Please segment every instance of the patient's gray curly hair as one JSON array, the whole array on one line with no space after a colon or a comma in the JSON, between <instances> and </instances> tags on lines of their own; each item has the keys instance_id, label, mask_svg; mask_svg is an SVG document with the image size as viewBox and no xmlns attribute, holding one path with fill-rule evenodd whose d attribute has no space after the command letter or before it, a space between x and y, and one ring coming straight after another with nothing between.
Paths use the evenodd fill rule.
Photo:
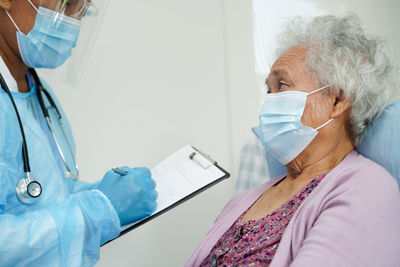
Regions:
<instances>
[{"instance_id":1,"label":"patient's gray curly hair","mask_svg":"<svg viewBox=\"0 0 400 267\"><path fill-rule=\"evenodd\" d=\"M351 136L357 147L362 140L366 126L379 116L387 105L392 101L397 93L392 64L387 51L389 51L387 42L366 33L361 27L359 18L353 14L346 14L339 17L330 15L317 17L309 20L299 17L294 18L286 24L286 30L279 36L277 54L280 55L295 46L304 46L308 48L306 58L306 62L308 69L316 81L324 85L332 85L331 90L337 94L342 90L345 98L352 97L352 103L349 128Z\"/></svg>"}]
</instances>

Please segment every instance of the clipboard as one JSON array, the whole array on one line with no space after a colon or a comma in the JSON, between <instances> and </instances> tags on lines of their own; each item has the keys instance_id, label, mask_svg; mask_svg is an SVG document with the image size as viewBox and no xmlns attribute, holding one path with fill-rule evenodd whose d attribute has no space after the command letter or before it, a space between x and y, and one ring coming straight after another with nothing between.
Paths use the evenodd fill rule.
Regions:
<instances>
[{"instance_id":1,"label":"clipboard","mask_svg":"<svg viewBox=\"0 0 400 267\"><path fill-rule=\"evenodd\" d=\"M162 205L151 215L139 221L122 227L120 235L113 240L156 218L161 215L176 207L220 182L230 177L228 172L218 165L218 163L209 156L193 146L187 145L169 156L152 169L153 177L157 184L155 189L160 193L157 202L162 201ZM176 195L166 196L168 192L173 186L177 186L171 190L182 190L182 192L177 192ZM179 185L186 182L186 187ZM189 180L181 181L183 177ZM111 240L103 245L113 241Z\"/></svg>"}]
</instances>

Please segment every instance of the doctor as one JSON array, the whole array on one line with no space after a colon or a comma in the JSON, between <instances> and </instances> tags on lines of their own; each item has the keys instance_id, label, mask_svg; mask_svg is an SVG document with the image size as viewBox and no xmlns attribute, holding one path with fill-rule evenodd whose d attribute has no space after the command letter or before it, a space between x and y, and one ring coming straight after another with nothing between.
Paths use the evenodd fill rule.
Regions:
<instances>
[{"instance_id":1,"label":"doctor","mask_svg":"<svg viewBox=\"0 0 400 267\"><path fill-rule=\"evenodd\" d=\"M69 125L60 106L47 85L36 76L35 68L57 68L69 58L78 38L81 18L88 14L87 9L97 1L83 0L0 0L0 171L0 266L92 266L98 261L100 245L118 236L122 225L136 221L150 214L155 210L157 194L149 169L123 167L107 172L101 181L95 184L89 184L76 180L78 172L75 162L75 148Z\"/></svg>"}]
</instances>

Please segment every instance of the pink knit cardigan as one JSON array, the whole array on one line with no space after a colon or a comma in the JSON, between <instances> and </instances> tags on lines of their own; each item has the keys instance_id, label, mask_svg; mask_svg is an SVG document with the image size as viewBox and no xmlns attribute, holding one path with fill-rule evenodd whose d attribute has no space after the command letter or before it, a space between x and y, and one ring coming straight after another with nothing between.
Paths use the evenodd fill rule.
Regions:
<instances>
[{"instance_id":1,"label":"pink knit cardigan","mask_svg":"<svg viewBox=\"0 0 400 267\"><path fill-rule=\"evenodd\" d=\"M400 266L400 199L399 186L391 175L377 164L352 150L344 160L329 173L300 206L289 223L283 235L277 251L270 266L275 267L289 266L296 267L359 267L377 266L394 267ZM244 212L254 203L265 190L284 177L280 176L258 187L236 195L225 207L212 227L184 266L199 266L219 239L239 217Z\"/></svg>"}]
</instances>

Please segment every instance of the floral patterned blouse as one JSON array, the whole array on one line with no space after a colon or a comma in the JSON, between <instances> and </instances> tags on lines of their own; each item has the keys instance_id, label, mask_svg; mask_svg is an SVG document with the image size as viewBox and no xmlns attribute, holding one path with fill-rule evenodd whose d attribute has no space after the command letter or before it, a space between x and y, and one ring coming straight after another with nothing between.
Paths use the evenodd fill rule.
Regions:
<instances>
[{"instance_id":1,"label":"floral patterned blouse","mask_svg":"<svg viewBox=\"0 0 400 267\"><path fill-rule=\"evenodd\" d=\"M202 263L201 266L269 266L276 252L283 234L290 220L297 209L305 199L326 175L320 175L314 179L308 184L297 194L277 209L269 214L265 217L258 220L251 220L241 225L241 221L245 213L243 213L223 236L222 236Z\"/></svg>"}]
</instances>

